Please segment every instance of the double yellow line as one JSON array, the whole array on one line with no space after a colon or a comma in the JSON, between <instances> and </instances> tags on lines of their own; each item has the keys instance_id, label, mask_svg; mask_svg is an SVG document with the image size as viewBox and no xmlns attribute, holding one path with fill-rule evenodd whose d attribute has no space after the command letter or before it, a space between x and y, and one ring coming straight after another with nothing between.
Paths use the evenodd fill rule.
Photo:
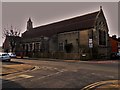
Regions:
<instances>
[{"instance_id":1,"label":"double yellow line","mask_svg":"<svg viewBox=\"0 0 120 90\"><path fill-rule=\"evenodd\" d=\"M99 87L101 85L105 86L103 85L108 84L120 84L120 80L110 80L106 81L102 81L91 84L81 89L82 90L91 90L96 87Z\"/></svg>"}]
</instances>

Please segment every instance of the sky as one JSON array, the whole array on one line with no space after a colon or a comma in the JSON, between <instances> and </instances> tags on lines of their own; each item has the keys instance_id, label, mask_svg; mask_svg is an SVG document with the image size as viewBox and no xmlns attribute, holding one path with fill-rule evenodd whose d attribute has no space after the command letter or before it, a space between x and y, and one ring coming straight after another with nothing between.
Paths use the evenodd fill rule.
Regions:
<instances>
[{"instance_id":1,"label":"sky","mask_svg":"<svg viewBox=\"0 0 120 90\"><path fill-rule=\"evenodd\" d=\"M15 28L22 31L20 32L23 33L26 29L27 22L30 16L31 18L33 23L33 27L35 27L48 24L51 23L63 20L71 18L78 16L84 15L85 14L94 12L100 10L100 6L102 6L105 17L106 18L109 30L109 34L111 35L115 35L114 34L118 36L118 2L2 2L2 29L5 28L10 29L11 25ZM0 39L0 46L1 46L4 39Z\"/></svg>"}]
</instances>

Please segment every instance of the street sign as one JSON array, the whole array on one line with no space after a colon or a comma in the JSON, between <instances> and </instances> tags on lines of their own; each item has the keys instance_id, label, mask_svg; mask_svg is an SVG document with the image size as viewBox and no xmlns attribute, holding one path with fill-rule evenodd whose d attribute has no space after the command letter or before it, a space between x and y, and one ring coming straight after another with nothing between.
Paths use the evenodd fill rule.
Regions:
<instances>
[{"instance_id":1,"label":"street sign","mask_svg":"<svg viewBox=\"0 0 120 90\"><path fill-rule=\"evenodd\" d=\"M92 39L89 39L89 43L92 43Z\"/></svg>"},{"instance_id":2,"label":"street sign","mask_svg":"<svg viewBox=\"0 0 120 90\"><path fill-rule=\"evenodd\" d=\"M93 40L91 39L89 39L89 48L93 48Z\"/></svg>"},{"instance_id":3,"label":"street sign","mask_svg":"<svg viewBox=\"0 0 120 90\"><path fill-rule=\"evenodd\" d=\"M93 44L91 43L89 43L89 48L93 48Z\"/></svg>"}]
</instances>

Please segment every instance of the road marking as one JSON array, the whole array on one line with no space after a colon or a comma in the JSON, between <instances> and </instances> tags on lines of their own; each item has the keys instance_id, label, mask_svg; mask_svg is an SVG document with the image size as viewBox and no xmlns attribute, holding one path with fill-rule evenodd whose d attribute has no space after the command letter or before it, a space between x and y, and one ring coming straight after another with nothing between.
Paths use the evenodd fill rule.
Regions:
<instances>
[{"instance_id":1,"label":"road marking","mask_svg":"<svg viewBox=\"0 0 120 90\"><path fill-rule=\"evenodd\" d=\"M13 76L15 77L6 78L6 80L9 80L1 83L10 83L12 81L24 80L22 79L27 78L25 79L31 78L35 76L25 75L27 74L20 74L22 75Z\"/></svg>"},{"instance_id":2,"label":"road marking","mask_svg":"<svg viewBox=\"0 0 120 90\"><path fill-rule=\"evenodd\" d=\"M25 75L27 74L21 74L23 75L19 75L18 77L26 78L30 78L35 76Z\"/></svg>"},{"instance_id":3,"label":"road marking","mask_svg":"<svg viewBox=\"0 0 120 90\"><path fill-rule=\"evenodd\" d=\"M45 70L58 70L58 68L48 67L49 66L44 66L38 67L40 66L34 66L36 67L32 70L31 71L42 69Z\"/></svg>"},{"instance_id":4,"label":"road marking","mask_svg":"<svg viewBox=\"0 0 120 90\"><path fill-rule=\"evenodd\" d=\"M49 77L55 75L59 74L68 70L64 69L63 69L55 73L46 75L47 76L43 76L37 79L41 79Z\"/></svg>"},{"instance_id":5,"label":"road marking","mask_svg":"<svg viewBox=\"0 0 120 90\"><path fill-rule=\"evenodd\" d=\"M30 70L32 71L40 69L40 67L38 66L34 66L34 69Z\"/></svg>"},{"instance_id":6,"label":"road marking","mask_svg":"<svg viewBox=\"0 0 120 90\"><path fill-rule=\"evenodd\" d=\"M37 79L41 79L49 77L55 75L59 74L63 72L67 71L67 69L63 69L59 70L58 68L49 67L45 66L39 67L40 66L36 66L34 70L33 68L33 71L36 70L40 69L47 70L45 69L50 70L57 70L57 72L55 73L50 74L43 76ZM17 79L17 81L20 80L24 79L24 78L28 79L26 78L31 78L35 76L31 76L26 74L20 74L12 77L6 78L4 79L9 80L11 80L9 81L3 82L5 83L9 83L10 81L16 81ZM31 69L31 71L32 71L32 70Z\"/></svg>"},{"instance_id":7,"label":"road marking","mask_svg":"<svg viewBox=\"0 0 120 90\"><path fill-rule=\"evenodd\" d=\"M15 81L18 80L16 81L21 80L24 78L27 78L25 79L35 77L33 76L28 75L24 74L20 74L22 75L13 76L15 77L5 78L8 80L8 79L12 81ZM61 69L63 70L59 70L58 72L51 74L46 75L39 78L37 79L41 79L45 78L59 74L68 70L64 69ZM9 83L10 81L5 81L7 82L3 82L5 83ZM22 78L19 78L20 77Z\"/></svg>"},{"instance_id":8,"label":"road marking","mask_svg":"<svg viewBox=\"0 0 120 90\"><path fill-rule=\"evenodd\" d=\"M47 76L43 76L37 79L41 79L46 78L51 76L56 75L62 72L56 72L56 73L45 75Z\"/></svg>"},{"instance_id":9,"label":"road marking","mask_svg":"<svg viewBox=\"0 0 120 90\"><path fill-rule=\"evenodd\" d=\"M49 74L45 76L38 78L40 79L48 77L59 74L60 73L67 71L66 69L63 69L55 73L51 74Z\"/></svg>"},{"instance_id":10,"label":"road marking","mask_svg":"<svg viewBox=\"0 0 120 90\"><path fill-rule=\"evenodd\" d=\"M118 83L120 81L118 80L111 80L107 81L102 81L91 84L87 86L80 90L90 90L98 86L103 85L109 83Z\"/></svg>"},{"instance_id":11,"label":"road marking","mask_svg":"<svg viewBox=\"0 0 120 90\"><path fill-rule=\"evenodd\" d=\"M16 76L12 77L6 78L7 80L11 80L17 77L18 76Z\"/></svg>"},{"instance_id":12,"label":"road marking","mask_svg":"<svg viewBox=\"0 0 120 90\"><path fill-rule=\"evenodd\" d=\"M35 76L25 75L27 74L20 74L22 75L12 76L14 77L5 78L6 80L10 80L15 81L12 79L16 79L20 77L23 78L31 78Z\"/></svg>"}]
</instances>

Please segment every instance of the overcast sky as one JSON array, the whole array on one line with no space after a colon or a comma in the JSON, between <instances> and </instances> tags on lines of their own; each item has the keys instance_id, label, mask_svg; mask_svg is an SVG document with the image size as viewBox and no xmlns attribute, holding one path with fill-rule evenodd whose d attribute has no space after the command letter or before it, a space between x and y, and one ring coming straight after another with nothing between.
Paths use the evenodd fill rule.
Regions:
<instances>
[{"instance_id":1,"label":"overcast sky","mask_svg":"<svg viewBox=\"0 0 120 90\"><path fill-rule=\"evenodd\" d=\"M94 12L99 10L101 5L103 8L104 14L106 18L109 30L109 34L111 35L116 34L118 37L118 2L83 2L48 2L13 2L3 2L2 5L2 28L7 28L9 29L11 25L15 28L21 30L23 33L26 29L26 23L29 17L31 17L32 21L33 21L33 25L34 27L43 25L51 23L62 20L67 19L74 17L83 15L85 14ZM2 41L0 40L2 43L3 41L2 39ZM2 44L1 42L0 47Z\"/></svg>"}]
</instances>

